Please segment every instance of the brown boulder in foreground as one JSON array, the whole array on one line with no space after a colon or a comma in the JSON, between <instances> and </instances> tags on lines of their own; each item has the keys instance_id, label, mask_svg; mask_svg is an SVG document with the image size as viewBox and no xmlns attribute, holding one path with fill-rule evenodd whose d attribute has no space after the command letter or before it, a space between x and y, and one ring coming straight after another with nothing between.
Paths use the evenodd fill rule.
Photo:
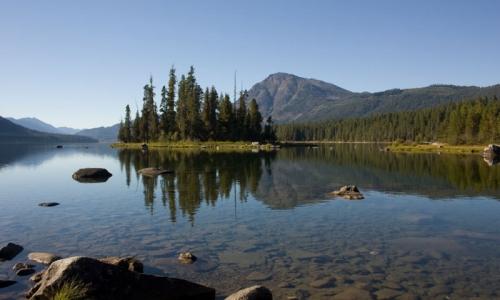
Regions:
<instances>
[{"instance_id":1,"label":"brown boulder in foreground","mask_svg":"<svg viewBox=\"0 0 500 300\"><path fill-rule=\"evenodd\" d=\"M27 294L27 298L40 300L51 299L55 296L58 290L66 284L77 284L84 287L80 292L84 294L81 298L98 300L127 299L145 299L158 300L162 299L179 300L183 299L188 300L210 300L215 299L215 290L201 285L184 280L143 274L131 271L121 267L102 262L96 259L85 257L70 257L53 262L44 272L41 279Z\"/></svg>"}]
</instances>

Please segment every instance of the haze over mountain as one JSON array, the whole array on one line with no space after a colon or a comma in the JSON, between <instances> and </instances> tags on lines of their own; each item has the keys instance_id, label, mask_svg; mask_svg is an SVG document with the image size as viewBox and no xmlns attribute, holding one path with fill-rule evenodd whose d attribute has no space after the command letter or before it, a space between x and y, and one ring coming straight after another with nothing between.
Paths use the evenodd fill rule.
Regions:
<instances>
[{"instance_id":1,"label":"haze over mountain","mask_svg":"<svg viewBox=\"0 0 500 300\"><path fill-rule=\"evenodd\" d=\"M90 143L97 142L97 140L89 137L77 135L67 135L41 132L26 128L12 122L0 116L0 144L13 143L17 144L34 143Z\"/></svg>"},{"instance_id":2,"label":"haze over mountain","mask_svg":"<svg viewBox=\"0 0 500 300\"><path fill-rule=\"evenodd\" d=\"M94 138L100 141L110 142L118 140L117 139L120 124L119 123L108 127L100 127L88 129L84 129L80 131L79 130L76 134L84 136L86 136Z\"/></svg>"},{"instance_id":3,"label":"haze over mountain","mask_svg":"<svg viewBox=\"0 0 500 300\"><path fill-rule=\"evenodd\" d=\"M16 124L24 127L30 129L42 132L50 133L63 134L74 134L81 130L68 127L56 127L52 125L42 121L34 117L29 117L21 118L17 119L8 117L8 120Z\"/></svg>"},{"instance_id":4,"label":"haze over mountain","mask_svg":"<svg viewBox=\"0 0 500 300\"><path fill-rule=\"evenodd\" d=\"M361 117L377 113L413 110L429 107L449 102L484 96L500 95L500 84L483 88L474 86L434 85L422 88L402 89L393 89L377 93L361 92L352 92L332 84L314 79L307 79L292 74L282 73L276 73L270 75L264 80L256 84L248 91L249 95L248 99L256 98L264 118L271 115L275 122L282 123L297 121L303 122L354 117Z\"/></svg>"}]
</instances>

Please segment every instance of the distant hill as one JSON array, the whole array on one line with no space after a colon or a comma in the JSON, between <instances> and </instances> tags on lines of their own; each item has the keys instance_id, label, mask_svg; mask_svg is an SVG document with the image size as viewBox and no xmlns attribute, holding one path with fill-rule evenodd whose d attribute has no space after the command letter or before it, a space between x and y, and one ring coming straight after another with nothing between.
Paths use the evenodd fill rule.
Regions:
<instances>
[{"instance_id":1,"label":"distant hill","mask_svg":"<svg viewBox=\"0 0 500 300\"><path fill-rule=\"evenodd\" d=\"M94 138L100 141L109 141L107 142L115 141L117 140L118 132L120 124L116 124L108 127L101 127L89 129L85 129L77 132L76 134L89 137Z\"/></svg>"},{"instance_id":2,"label":"distant hill","mask_svg":"<svg viewBox=\"0 0 500 300\"><path fill-rule=\"evenodd\" d=\"M68 135L48 133L33 130L23 127L8 120L6 118L0 117L0 144L15 144L38 143L90 143L97 142L97 140L92 138L76 135Z\"/></svg>"},{"instance_id":3,"label":"distant hill","mask_svg":"<svg viewBox=\"0 0 500 300\"><path fill-rule=\"evenodd\" d=\"M314 79L308 79L285 73L277 73L269 76L264 80L256 84L248 91L249 99L255 98L264 117L271 115L277 123L316 121L352 117L361 117L379 113L413 110L430 107L446 103L483 96L500 95L500 85L496 85L482 88L473 86L435 85L421 88L405 89L395 89L374 93L365 92L361 93L349 91L333 84Z\"/></svg>"},{"instance_id":4,"label":"distant hill","mask_svg":"<svg viewBox=\"0 0 500 300\"><path fill-rule=\"evenodd\" d=\"M80 130L76 129L67 127L56 127L52 125L33 117L27 117L25 118L21 118L17 119L13 118L6 118L10 121L16 124L24 127L30 129L42 132L50 133L63 134L74 134Z\"/></svg>"}]
</instances>

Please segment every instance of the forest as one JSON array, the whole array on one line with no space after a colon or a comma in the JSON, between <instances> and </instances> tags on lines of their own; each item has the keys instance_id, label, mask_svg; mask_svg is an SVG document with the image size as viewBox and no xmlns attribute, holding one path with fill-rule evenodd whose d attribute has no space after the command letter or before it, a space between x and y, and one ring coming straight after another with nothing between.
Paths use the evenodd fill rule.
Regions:
<instances>
[{"instance_id":1,"label":"forest","mask_svg":"<svg viewBox=\"0 0 500 300\"><path fill-rule=\"evenodd\" d=\"M125 118L120 124L118 140L126 143L133 142L162 142L186 140L199 141L256 141L273 142L275 138L273 122L270 116L264 123L257 103L254 98L249 102L247 91L241 91L238 99L231 100L228 94L219 94L214 86L203 90L197 82L193 67L177 81L176 70L171 67L167 85L162 87L160 94L161 99L159 109L155 100L156 95L152 77L144 87L143 105L141 111L137 111L133 120L129 104L125 109Z\"/></svg>"},{"instance_id":2,"label":"forest","mask_svg":"<svg viewBox=\"0 0 500 300\"><path fill-rule=\"evenodd\" d=\"M312 123L301 123L281 124L276 127L276 136L281 141L304 141L375 142L379 141L388 142L400 141L423 142L446 142L452 144L486 144L500 141L500 100L495 96L491 98L485 97L457 102L420 110L382 114L361 118L351 118Z\"/></svg>"}]
</instances>

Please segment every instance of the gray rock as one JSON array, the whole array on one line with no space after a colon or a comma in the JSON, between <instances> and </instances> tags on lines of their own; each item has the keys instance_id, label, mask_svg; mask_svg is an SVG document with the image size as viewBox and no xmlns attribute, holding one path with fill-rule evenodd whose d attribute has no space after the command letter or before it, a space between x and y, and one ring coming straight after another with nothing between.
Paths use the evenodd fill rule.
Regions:
<instances>
[{"instance_id":1,"label":"gray rock","mask_svg":"<svg viewBox=\"0 0 500 300\"><path fill-rule=\"evenodd\" d=\"M31 260L39 263L48 265L57 260L61 259L61 257L51 253L41 252L33 252L28 254L28 258Z\"/></svg>"},{"instance_id":2,"label":"gray rock","mask_svg":"<svg viewBox=\"0 0 500 300\"><path fill-rule=\"evenodd\" d=\"M360 192L356 185L347 185L342 187L338 190L330 193L330 195L342 197L349 200L357 200L364 199L364 197Z\"/></svg>"},{"instance_id":3,"label":"gray rock","mask_svg":"<svg viewBox=\"0 0 500 300\"><path fill-rule=\"evenodd\" d=\"M108 180L112 175L112 174L105 169L101 168L82 168L84 169L80 169L73 174L72 177L75 180L84 183L89 183L104 182Z\"/></svg>"},{"instance_id":4,"label":"gray rock","mask_svg":"<svg viewBox=\"0 0 500 300\"><path fill-rule=\"evenodd\" d=\"M55 202L44 202L37 204L42 207L51 207L59 205L59 203Z\"/></svg>"},{"instance_id":5,"label":"gray rock","mask_svg":"<svg viewBox=\"0 0 500 300\"><path fill-rule=\"evenodd\" d=\"M43 275L43 271L41 272L39 272L30 277L30 280L36 283L40 281L41 280Z\"/></svg>"},{"instance_id":6,"label":"gray rock","mask_svg":"<svg viewBox=\"0 0 500 300\"><path fill-rule=\"evenodd\" d=\"M243 289L227 297L225 300L271 300L273 299L272 294L270 290L262 286L257 285L247 288Z\"/></svg>"},{"instance_id":7,"label":"gray rock","mask_svg":"<svg viewBox=\"0 0 500 300\"><path fill-rule=\"evenodd\" d=\"M99 300L104 299L147 299L156 300L165 299L178 300L185 299L210 300L215 299L215 290L207 287L184 280L143 274L127 270L121 267L102 262L96 259L85 257L70 257L53 262L42 275L42 279L28 292L27 297L31 299L39 300L52 299L57 291L67 282L77 282L85 287L82 298Z\"/></svg>"},{"instance_id":8,"label":"gray rock","mask_svg":"<svg viewBox=\"0 0 500 300\"><path fill-rule=\"evenodd\" d=\"M113 265L120 267L126 270L132 271L140 273L143 273L143 263L133 257L104 257L106 258L99 259L99 261Z\"/></svg>"},{"instance_id":9,"label":"gray rock","mask_svg":"<svg viewBox=\"0 0 500 300\"><path fill-rule=\"evenodd\" d=\"M7 245L3 246L0 250L0 261L9 260L13 259L16 256L22 251L23 251L23 247L19 245L12 243L8 243Z\"/></svg>"},{"instance_id":10,"label":"gray rock","mask_svg":"<svg viewBox=\"0 0 500 300\"><path fill-rule=\"evenodd\" d=\"M16 283L16 281L8 280L0 280L0 288L5 288L10 286Z\"/></svg>"},{"instance_id":11,"label":"gray rock","mask_svg":"<svg viewBox=\"0 0 500 300\"><path fill-rule=\"evenodd\" d=\"M261 272L255 271L253 272L251 272L246 278L251 281L263 281L268 280L272 277L271 274L266 274Z\"/></svg>"},{"instance_id":12,"label":"gray rock","mask_svg":"<svg viewBox=\"0 0 500 300\"><path fill-rule=\"evenodd\" d=\"M186 264L190 264L194 263L197 259L197 257L190 252L184 252L179 254L178 259L181 263Z\"/></svg>"},{"instance_id":13,"label":"gray rock","mask_svg":"<svg viewBox=\"0 0 500 300\"><path fill-rule=\"evenodd\" d=\"M34 265L30 264L22 263L16 263L12 268L13 271L17 271L21 269L30 269L34 268Z\"/></svg>"},{"instance_id":14,"label":"gray rock","mask_svg":"<svg viewBox=\"0 0 500 300\"><path fill-rule=\"evenodd\" d=\"M155 176L163 174L172 173L173 173L173 171L167 170L151 167L152 168L145 168L138 171L138 173L147 176Z\"/></svg>"}]
</instances>

